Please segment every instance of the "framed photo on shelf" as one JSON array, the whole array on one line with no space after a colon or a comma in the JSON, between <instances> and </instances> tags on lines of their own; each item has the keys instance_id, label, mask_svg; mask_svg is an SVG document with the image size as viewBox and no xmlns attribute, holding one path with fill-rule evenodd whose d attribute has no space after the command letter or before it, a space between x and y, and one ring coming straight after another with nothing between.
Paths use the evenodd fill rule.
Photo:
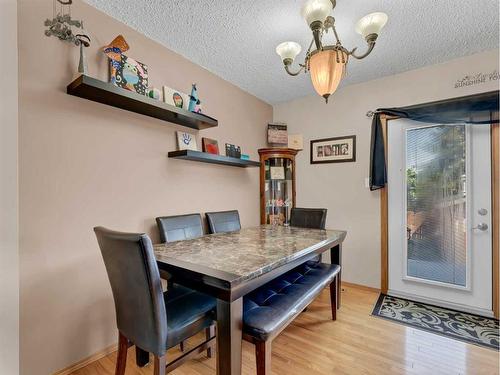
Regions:
<instances>
[{"instance_id":1,"label":"framed photo on shelf","mask_svg":"<svg viewBox=\"0 0 500 375\"><path fill-rule=\"evenodd\" d=\"M356 136L354 135L347 136L313 140L310 141L310 163L313 164L329 163L352 162L356 162Z\"/></svg>"},{"instance_id":2,"label":"framed photo on shelf","mask_svg":"<svg viewBox=\"0 0 500 375\"><path fill-rule=\"evenodd\" d=\"M189 103L189 95L174 89L167 86L163 86L163 96L164 102L170 105L187 110Z\"/></svg>"},{"instance_id":3,"label":"framed photo on shelf","mask_svg":"<svg viewBox=\"0 0 500 375\"><path fill-rule=\"evenodd\" d=\"M211 139L203 137L202 140L202 151L208 153L212 154L219 155L218 141L216 140Z\"/></svg>"},{"instance_id":4,"label":"framed photo on shelf","mask_svg":"<svg viewBox=\"0 0 500 375\"><path fill-rule=\"evenodd\" d=\"M287 147L288 143L288 139L287 126L286 124L276 123L269 123L268 126L267 136L269 145L275 147Z\"/></svg>"},{"instance_id":5,"label":"framed photo on shelf","mask_svg":"<svg viewBox=\"0 0 500 375\"><path fill-rule=\"evenodd\" d=\"M190 133L179 131L177 131L178 150L191 150L195 151L199 150L197 148L196 139L195 135Z\"/></svg>"}]
</instances>

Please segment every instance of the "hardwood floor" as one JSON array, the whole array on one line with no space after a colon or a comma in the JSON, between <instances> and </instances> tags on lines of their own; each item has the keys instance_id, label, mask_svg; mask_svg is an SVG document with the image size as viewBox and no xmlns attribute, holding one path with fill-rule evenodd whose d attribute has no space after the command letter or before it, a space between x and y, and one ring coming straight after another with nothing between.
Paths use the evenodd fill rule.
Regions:
<instances>
[{"instance_id":1,"label":"hardwood floor","mask_svg":"<svg viewBox=\"0 0 500 375\"><path fill-rule=\"evenodd\" d=\"M338 313L336 322L331 321L331 315L328 289L277 338L273 341L272 356L272 369L274 375L300 375L375 374L379 375L394 374L423 374L436 375L447 374L499 375L499 352L479 347L400 325L370 316L372 307L379 295L375 292L350 286L344 286L342 307ZM215 358L209 359L202 355L199 359L191 361L172 372L173 375L215 375ZM113 375L116 357L115 352L73 373L73 375ZM255 374L254 346L243 341L243 375ZM141 369L136 367L134 349L130 347L126 375L153 375L153 370L151 364ZM188 348L205 337L201 335L190 340L187 344ZM179 353L178 348L168 352L168 359L172 359Z\"/></svg>"}]
</instances>

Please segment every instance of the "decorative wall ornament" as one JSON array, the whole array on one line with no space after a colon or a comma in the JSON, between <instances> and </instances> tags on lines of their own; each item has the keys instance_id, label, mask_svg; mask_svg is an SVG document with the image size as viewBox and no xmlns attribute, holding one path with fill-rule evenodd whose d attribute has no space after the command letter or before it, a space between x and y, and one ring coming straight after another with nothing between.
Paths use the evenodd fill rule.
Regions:
<instances>
[{"instance_id":1,"label":"decorative wall ornament","mask_svg":"<svg viewBox=\"0 0 500 375\"><path fill-rule=\"evenodd\" d=\"M88 72L87 63L84 48L88 48L90 45L91 39L85 32L83 25L83 21L73 20L71 17L71 10L72 0L53 0L53 20L47 19L44 23L44 25L49 28L44 32L47 37L54 36L58 37L60 40L72 43L80 47L80 51L78 72L82 74L87 74ZM79 33L73 33L73 27L80 29Z\"/></svg>"},{"instance_id":2,"label":"decorative wall ornament","mask_svg":"<svg viewBox=\"0 0 500 375\"><path fill-rule=\"evenodd\" d=\"M71 19L71 10L72 0L53 0L53 20L47 19L44 24L48 29L44 31L47 37L54 36L58 37L60 40L70 42L80 46L81 41L77 34L73 34L73 27L80 29L83 29L83 21L75 20Z\"/></svg>"},{"instance_id":3,"label":"decorative wall ornament","mask_svg":"<svg viewBox=\"0 0 500 375\"><path fill-rule=\"evenodd\" d=\"M459 88L472 86L489 82L496 81L500 80L500 76L499 72L495 69L494 71L487 73L480 73L468 74L461 79L457 80L453 88Z\"/></svg>"}]
</instances>

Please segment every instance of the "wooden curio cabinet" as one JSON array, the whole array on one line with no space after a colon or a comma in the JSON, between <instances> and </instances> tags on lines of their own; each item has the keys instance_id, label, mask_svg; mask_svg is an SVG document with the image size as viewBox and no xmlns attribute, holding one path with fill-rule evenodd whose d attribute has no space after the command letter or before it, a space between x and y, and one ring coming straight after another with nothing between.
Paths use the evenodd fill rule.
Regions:
<instances>
[{"instance_id":1,"label":"wooden curio cabinet","mask_svg":"<svg viewBox=\"0 0 500 375\"><path fill-rule=\"evenodd\" d=\"M295 158L298 151L293 149L285 148L265 148L258 150L261 164L260 169L260 202L261 224L268 224L289 225L290 209L296 205L296 189Z\"/></svg>"}]
</instances>

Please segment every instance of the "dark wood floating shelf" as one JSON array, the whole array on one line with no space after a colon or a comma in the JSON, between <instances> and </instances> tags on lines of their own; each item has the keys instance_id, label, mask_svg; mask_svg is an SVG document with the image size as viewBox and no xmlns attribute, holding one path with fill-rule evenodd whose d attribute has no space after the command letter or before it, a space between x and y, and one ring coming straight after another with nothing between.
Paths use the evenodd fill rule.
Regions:
<instances>
[{"instance_id":1,"label":"dark wood floating shelf","mask_svg":"<svg viewBox=\"0 0 500 375\"><path fill-rule=\"evenodd\" d=\"M249 160L241 159L219 155L211 154L203 152L198 151L186 150L181 150L179 151L173 151L168 153L168 157L178 159L188 160L207 163L218 164L232 166L244 168L253 167L260 167L260 162Z\"/></svg>"},{"instance_id":2,"label":"dark wood floating shelf","mask_svg":"<svg viewBox=\"0 0 500 375\"><path fill-rule=\"evenodd\" d=\"M155 118L184 126L190 128L199 130L218 126L217 120L205 115L190 112L151 98L118 87L114 85L85 75L81 75L67 86L67 94L76 96L97 102Z\"/></svg>"}]
</instances>

